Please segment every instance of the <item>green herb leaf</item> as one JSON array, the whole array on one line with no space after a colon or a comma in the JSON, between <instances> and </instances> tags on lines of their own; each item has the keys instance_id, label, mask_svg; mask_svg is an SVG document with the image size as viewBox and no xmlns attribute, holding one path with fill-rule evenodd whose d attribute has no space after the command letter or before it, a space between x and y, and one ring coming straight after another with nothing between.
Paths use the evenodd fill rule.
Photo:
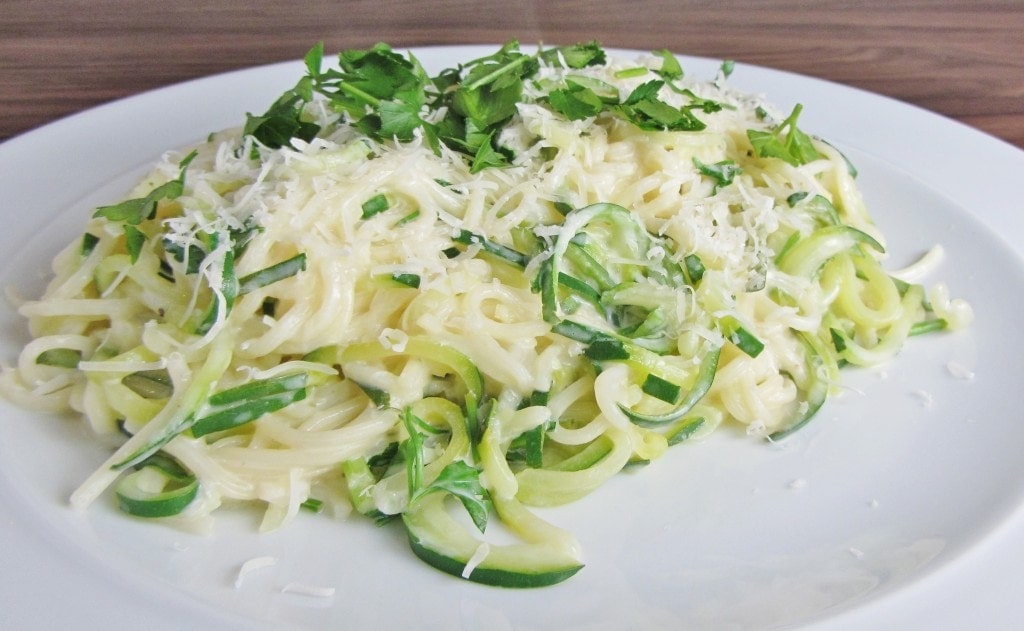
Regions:
<instances>
[{"instance_id":1,"label":"green herb leaf","mask_svg":"<svg viewBox=\"0 0 1024 631\"><path fill-rule=\"evenodd\" d=\"M399 95L397 99L382 102L378 109L378 115L380 120L379 135L386 138L396 138L401 141L407 142L413 139L414 131L425 124L420 117L420 112L423 104L418 100L418 94L410 93L406 95Z\"/></svg>"},{"instance_id":2,"label":"green herb leaf","mask_svg":"<svg viewBox=\"0 0 1024 631\"><path fill-rule=\"evenodd\" d=\"M148 197L129 199L115 205L99 207L94 213L94 217L104 217L111 221L118 221L136 225L147 219L151 218L155 215L156 201ZM155 192L162 192L159 187Z\"/></svg>"},{"instance_id":3,"label":"green herb leaf","mask_svg":"<svg viewBox=\"0 0 1024 631\"><path fill-rule=\"evenodd\" d=\"M595 116L605 108L605 103L594 91L578 84L569 84L567 88L554 90L549 93L548 98L549 103L554 110L560 113L570 120L579 120Z\"/></svg>"},{"instance_id":4,"label":"green herb leaf","mask_svg":"<svg viewBox=\"0 0 1024 631\"><path fill-rule=\"evenodd\" d=\"M402 419L409 437L400 443L399 449L406 464L407 483L410 496L410 502L422 492L423 486L423 438L417 427L417 420L410 408L405 407Z\"/></svg>"},{"instance_id":5,"label":"green herb leaf","mask_svg":"<svg viewBox=\"0 0 1024 631\"><path fill-rule=\"evenodd\" d=\"M702 175L710 177L716 181L717 186L726 186L731 184L736 175L742 173L742 168L737 165L734 160L725 160L709 165L704 163L698 158L695 155L692 159L694 165Z\"/></svg>"},{"instance_id":6,"label":"green herb leaf","mask_svg":"<svg viewBox=\"0 0 1024 631\"><path fill-rule=\"evenodd\" d=\"M593 65L598 65L606 63L606 53L597 41L591 41L586 43L582 43L550 49L541 53L540 56L544 61L553 66L562 66L563 60L565 67L577 69Z\"/></svg>"},{"instance_id":7,"label":"green herb leaf","mask_svg":"<svg viewBox=\"0 0 1024 631\"><path fill-rule=\"evenodd\" d=\"M95 211L92 217L102 217L114 222L122 222L126 243L126 248L129 254L131 263L137 262L147 238L146 234L137 227L144 221L150 220L155 217L158 204L161 200L178 198L183 192L185 171L197 154L194 150L179 163L179 173L178 177L155 188L144 197L128 199L117 204L99 207ZM94 237L88 242L83 238L83 252L89 242L90 251L98 240Z\"/></svg>"},{"instance_id":8,"label":"green herb leaf","mask_svg":"<svg viewBox=\"0 0 1024 631\"><path fill-rule=\"evenodd\" d=\"M306 256L304 252L293 257L243 277L238 281L239 285L238 290L239 295L243 295L256 289L264 287L289 277L293 276L306 269Z\"/></svg>"},{"instance_id":9,"label":"green herb leaf","mask_svg":"<svg viewBox=\"0 0 1024 631\"><path fill-rule=\"evenodd\" d=\"M493 131L487 137L486 141L481 143L473 157L471 165L470 172L474 174L479 172L486 168L506 166L509 162L508 156L504 153L494 148L492 144Z\"/></svg>"},{"instance_id":10,"label":"green herb leaf","mask_svg":"<svg viewBox=\"0 0 1024 631\"><path fill-rule=\"evenodd\" d=\"M518 52L517 45L508 44L495 55L475 63L454 94L452 106L457 113L486 127L506 120L516 113L516 106L522 95L522 79L536 71L537 63L534 57Z\"/></svg>"},{"instance_id":11,"label":"green herb leaf","mask_svg":"<svg viewBox=\"0 0 1024 631\"><path fill-rule=\"evenodd\" d=\"M126 247L128 251L131 263L135 263L138 259L141 253L142 248L145 243L147 238L145 234L134 225L127 223L123 227L126 240Z\"/></svg>"},{"instance_id":12,"label":"green herb leaf","mask_svg":"<svg viewBox=\"0 0 1024 631\"><path fill-rule=\"evenodd\" d=\"M363 202L361 206L362 212L361 219L367 219L385 211L390 208L390 203L385 195L381 193Z\"/></svg>"},{"instance_id":13,"label":"green herb leaf","mask_svg":"<svg viewBox=\"0 0 1024 631\"><path fill-rule=\"evenodd\" d=\"M769 157L779 158L792 165L797 166L802 165L821 157L814 147L812 139L805 133L797 127L797 120L802 110L802 104L797 104L790 115L772 131L747 130L747 135L753 147L755 156L762 158Z\"/></svg>"},{"instance_id":14,"label":"green herb leaf","mask_svg":"<svg viewBox=\"0 0 1024 631\"><path fill-rule=\"evenodd\" d=\"M286 92L273 103L264 114L256 116L248 113L243 133L252 137L265 146L272 149L288 146L294 137L308 142L313 139L321 129L317 124L302 120L303 108L312 98L312 80L308 77L303 77L292 89Z\"/></svg>"},{"instance_id":15,"label":"green herb leaf","mask_svg":"<svg viewBox=\"0 0 1024 631\"><path fill-rule=\"evenodd\" d=\"M634 105L644 101L656 100L661 87L664 86L664 81L656 80L651 80L636 87L625 100L622 104L627 106Z\"/></svg>"},{"instance_id":16,"label":"green herb leaf","mask_svg":"<svg viewBox=\"0 0 1024 631\"><path fill-rule=\"evenodd\" d=\"M487 523L488 515L491 505L489 494L479 481L480 471L461 460L452 462L442 469L437 478L429 485L418 492L412 501L429 493L439 491L451 494L459 499L480 531L484 533Z\"/></svg>"},{"instance_id":17,"label":"green herb leaf","mask_svg":"<svg viewBox=\"0 0 1024 631\"><path fill-rule=\"evenodd\" d=\"M321 40L311 48L304 57L304 63L307 69L308 74L312 77L319 77L321 73L322 62L324 50L324 45Z\"/></svg>"},{"instance_id":18,"label":"green herb leaf","mask_svg":"<svg viewBox=\"0 0 1024 631\"><path fill-rule=\"evenodd\" d=\"M662 64L661 68L655 71L661 77L669 81L682 78L684 76L683 69L674 55L667 50L654 51L654 54L662 58Z\"/></svg>"},{"instance_id":19,"label":"green herb leaf","mask_svg":"<svg viewBox=\"0 0 1024 631\"><path fill-rule=\"evenodd\" d=\"M98 207L92 217L103 217L111 221L122 222L132 225L137 225L155 216L157 203L164 199L173 199L178 197L183 193L185 173L189 165L197 154L194 150L179 163L179 176L175 179L165 183L155 188L144 197L129 199L114 205Z\"/></svg>"},{"instance_id":20,"label":"green herb leaf","mask_svg":"<svg viewBox=\"0 0 1024 631\"><path fill-rule=\"evenodd\" d=\"M687 108L677 108L658 98L658 93L665 84L662 80L652 80L637 87L620 106L614 109L621 117L642 129L653 131L661 130L676 131L697 131L707 128L705 124L694 116Z\"/></svg>"},{"instance_id":21,"label":"green herb leaf","mask_svg":"<svg viewBox=\"0 0 1024 631\"><path fill-rule=\"evenodd\" d=\"M599 79L592 77L580 75L568 75L565 80L567 86L573 87L574 86L588 89L592 92L604 103L608 105L617 105L620 101L620 94L619 89L615 86Z\"/></svg>"}]
</instances>

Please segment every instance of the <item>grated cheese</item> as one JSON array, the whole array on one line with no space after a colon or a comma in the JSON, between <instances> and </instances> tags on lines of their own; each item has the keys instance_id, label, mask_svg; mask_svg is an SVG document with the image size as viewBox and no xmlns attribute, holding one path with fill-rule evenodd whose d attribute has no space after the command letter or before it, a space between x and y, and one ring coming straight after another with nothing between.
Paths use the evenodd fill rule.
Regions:
<instances>
[{"instance_id":1,"label":"grated cheese","mask_svg":"<svg viewBox=\"0 0 1024 631\"><path fill-rule=\"evenodd\" d=\"M239 569L238 573L234 582L234 589L240 589L244 581L249 574L258 570L276 565L277 561L276 557L266 556L261 556L250 559L244 562Z\"/></svg>"}]
</instances>

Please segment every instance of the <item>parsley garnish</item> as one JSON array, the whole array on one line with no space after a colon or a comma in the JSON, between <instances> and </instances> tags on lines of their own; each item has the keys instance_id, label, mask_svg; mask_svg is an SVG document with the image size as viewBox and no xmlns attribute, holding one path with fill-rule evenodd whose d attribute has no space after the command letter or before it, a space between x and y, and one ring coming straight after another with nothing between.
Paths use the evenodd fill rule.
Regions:
<instances>
[{"instance_id":1,"label":"parsley garnish","mask_svg":"<svg viewBox=\"0 0 1024 631\"><path fill-rule=\"evenodd\" d=\"M683 69L673 54L667 50L654 51L654 53L662 58L663 62L661 68L654 72L667 81L680 79L684 76Z\"/></svg>"},{"instance_id":2,"label":"parsley garnish","mask_svg":"<svg viewBox=\"0 0 1024 631\"><path fill-rule=\"evenodd\" d=\"M311 98L308 78L303 78L297 86L284 94L261 116L248 115L244 133L252 136L263 145L272 149L288 145L293 137L309 142L314 138L321 128L317 124L301 120L303 107Z\"/></svg>"},{"instance_id":3,"label":"parsley garnish","mask_svg":"<svg viewBox=\"0 0 1024 631\"><path fill-rule=\"evenodd\" d=\"M691 112L689 107L677 108L660 99L657 95L666 82L659 80L652 80L637 87L615 111L621 117L642 129L653 131L663 130L672 131L701 131L707 126Z\"/></svg>"},{"instance_id":4,"label":"parsley garnish","mask_svg":"<svg viewBox=\"0 0 1024 631\"><path fill-rule=\"evenodd\" d=\"M129 199L113 205L98 207L92 217L102 217L113 222L122 222L128 253L133 264L137 261L147 237L145 233L138 227L142 222L155 218L158 203L165 199L174 199L183 194L185 171L197 154L194 150L179 163L179 173L178 177L155 188L148 194L142 197Z\"/></svg>"},{"instance_id":5,"label":"parsley garnish","mask_svg":"<svg viewBox=\"0 0 1024 631\"><path fill-rule=\"evenodd\" d=\"M606 54L598 42L592 40L590 42L555 48L541 52L539 56L547 63L559 66L563 65L569 68L578 69L593 65L600 65L606 63Z\"/></svg>"},{"instance_id":6,"label":"parsley garnish","mask_svg":"<svg viewBox=\"0 0 1024 631\"><path fill-rule=\"evenodd\" d=\"M423 461L424 437L418 429L431 427L415 416L408 407L403 413L403 422L410 436L400 444L400 450L406 462L410 506L426 495L439 491L450 494L460 500L478 529L483 532L486 527L491 501L487 491L480 482L480 470L460 460L454 461L445 466L433 481L428 484L424 484L424 466Z\"/></svg>"},{"instance_id":7,"label":"parsley garnish","mask_svg":"<svg viewBox=\"0 0 1024 631\"><path fill-rule=\"evenodd\" d=\"M698 157L693 157L692 162L701 174L710 177L716 181L716 187L730 185L735 176L743 171L733 160L723 160L710 165L703 163Z\"/></svg>"},{"instance_id":8,"label":"parsley garnish","mask_svg":"<svg viewBox=\"0 0 1024 631\"><path fill-rule=\"evenodd\" d=\"M768 157L775 157L783 160L791 165L798 166L817 159L819 155L812 142L811 137L799 129L796 124L802 109L802 104L797 104L790 115L780 124L771 131L747 130L747 135L754 149L754 155L761 158Z\"/></svg>"},{"instance_id":9,"label":"parsley garnish","mask_svg":"<svg viewBox=\"0 0 1024 631\"><path fill-rule=\"evenodd\" d=\"M412 54L401 55L385 44L339 52L337 68L323 68L323 44L316 44L305 56L307 75L277 100L263 116L248 116L245 132L267 147L280 147L297 138L308 141L321 131L317 125L303 119L304 108L317 92L326 98L330 107L369 138L382 142L408 142L420 137L437 152L443 145L465 156L472 172L509 165L515 155L500 142L502 128L516 115L518 105L523 99L525 82L533 78L541 64L573 69L606 63L606 53L596 41L541 50L533 54L521 52L517 40L511 40L494 53L430 77ZM706 127L694 112L712 113L724 106L699 97L675 83L685 75L677 58L666 49L653 53L661 58L660 68L635 68L638 73L652 72L658 78L641 85L623 99L615 87L594 78L570 74L548 91L542 102L572 121L610 113L646 130L699 131ZM688 98L684 106L673 106L658 96L663 87Z\"/></svg>"},{"instance_id":10,"label":"parsley garnish","mask_svg":"<svg viewBox=\"0 0 1024 631\"><path fill-rule=\"evenodd\" d=\"M313 99L313 78L319 73L323 52L323 43L319 43L306 54L305 63L309 74L301 79L293 88L285 92L263 115L257 116L248 113L244 133L251 136L268 148L279 148L289 144L292 138L298 138L307 142L313 139L320 130L319 126L314 123L302 120L304 105Z\"/></svg>"},{"instance_id":11,"label":"parsley garnish","mask_svg":"<svg viewBox=\"0 0 1024 631\"><path fill-rule=\"evenodd\" d=\"M605 109L605 104L599 96L591 89L572 81L568 81L565 89L557 89L550 92L548 97L551 107L571 120L579 120L594 116Z\"/></svg>"}]
</instances>

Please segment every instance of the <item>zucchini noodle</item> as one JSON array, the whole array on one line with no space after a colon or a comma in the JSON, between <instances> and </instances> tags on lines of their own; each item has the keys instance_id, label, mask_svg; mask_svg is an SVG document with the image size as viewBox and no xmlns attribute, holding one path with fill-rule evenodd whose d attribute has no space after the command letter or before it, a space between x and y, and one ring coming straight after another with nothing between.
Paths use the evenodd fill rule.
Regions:
<instances>
[{"instance_id":1,"label":"zucchini noodle","mask_svg":"<svg viewBox=\"0 0 1024 631\"><path fill-rule=\"evenodd\" d=\"M842 365L870 366L891 360L913 333L967 327L971 309L941 284L930 290L910 282L937 264L939 249L898 278L884 269L884 239L861 200L852 167L836 148L797 129L798 107L788 118L761 98L731 90L724 71L710 82L684 78L666 54L572 63L575 47L528 55L506 45L501 56L455 70L496 67L493 77L521 71L514 107L496 124L473 154L435 134L456 110L468 139L478 123L454 88L427 82L427 92L443 102L420 102L414 130L386 135L386 110L352 109L330 87L346 82L307 59L313 93L277 104L295 110L295 130L277 146L247 127L220 132L188 151L170 151L120 205L101 207L53 262L53 278L41 297L18 306L33 338L0 379L3 394L20 405L50 412L74 410L99 434L124 435L124 442L71 497L83 509L113 485L129 513L198 523L226 503L263 506L262 530L279 529L310 505L404 520L417 555L454 575L497 584L530 585L561 581L579 568L576 540L527 509L573 502L598 488L628 464L656 460L675 444L730 425L750 435L777 440L805 424L837 388ZM443 529L426 516L450 510L438 496L459 498L477 524L495 514L522 543L498 545L445 516ZM369 54L421 73L385 46ZM506 90L470 72L464 89ZM596 110L576 115L564 101L573 98ZM504 164L478 166L489 150ZM124 476L149 467L162 473L148 476ZM449 528L463 538L444 548Z\"/></svg>"}]
</instances>

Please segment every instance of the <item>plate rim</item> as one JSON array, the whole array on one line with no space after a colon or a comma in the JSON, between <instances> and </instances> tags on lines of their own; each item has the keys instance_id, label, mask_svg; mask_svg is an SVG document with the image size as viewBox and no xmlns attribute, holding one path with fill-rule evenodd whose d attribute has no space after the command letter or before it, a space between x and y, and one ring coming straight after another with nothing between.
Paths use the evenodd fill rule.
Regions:
<instances>
[{"instance_id":1,"label":"plate rim","mask_svg":"<svg viewBox=\"0 0 1024 631\"><path fill-rule=\"evenodd\" d=\"M747 63L738 63L729 83L736 85L736 75L750 70L765 81L775 81L781 84L817 84L846 97L857 106L863 106L862 116L870 117L879 111L898 113L884 125L851 141L839 139L836 144L846 144L871 152L866 146L881 134L891 134L894 127L906 126L908 117L925 130L940 128L949 134L947 142L955 144L967 153L982 151L992 153L994 165L972 165L964 172L950 173L949 165L935 164L939 157L906 165L905 158L909 149L895 152L891 161L907 174L926 182L937 181L938 186L929 186L969 211L973 205L981 205L981 210L972 214L974 219L985 226L1021 260L1024 255L1024 219L1014 218L1011 213L993 214L998 202L994 191L987 195L976 186L956 187L957 178L977 183L985 177L1006 180L1024 168L1024 151L1003 140L955 120L893 98L824 79ZM62 117L16 135L0 143L0 166L28 145L41 143L48 137L122 115L124 111L136 109L177 94L199 88L206 82L218 82L227 77L282 72L301 67L301 60L290 60L216 73L129 95ZM461 59L478 50L493 51L494 44L459 44L402 47L418 55L425 51ZM998 526L993 534L993 542L1006 537L1020 519L1022 510L1018 510L1012 519ZM719 64L719 59L679 55L683 64ZM621 54L643 54L639 49L606 48L610 52ZM820 126L817 118L809 115L807 128L817 130ZM921 588L926 577L896 591ZM38 222L23 225L23 232L31 232ZM972 557L986 552L971 549L965 556ZM881 595L872 602L888 600L894 595ZM785 102L771 92L773 103ZM74 204L76 200L65 200L61 208ZM955 560L943 566L960 565L963 560ZM855 610L844 615L848 618L859 612ZM837 138L833 135L822 133L827 138ZM0 474L7 477L0 464Z\"/></svg>"}]
</instances>

